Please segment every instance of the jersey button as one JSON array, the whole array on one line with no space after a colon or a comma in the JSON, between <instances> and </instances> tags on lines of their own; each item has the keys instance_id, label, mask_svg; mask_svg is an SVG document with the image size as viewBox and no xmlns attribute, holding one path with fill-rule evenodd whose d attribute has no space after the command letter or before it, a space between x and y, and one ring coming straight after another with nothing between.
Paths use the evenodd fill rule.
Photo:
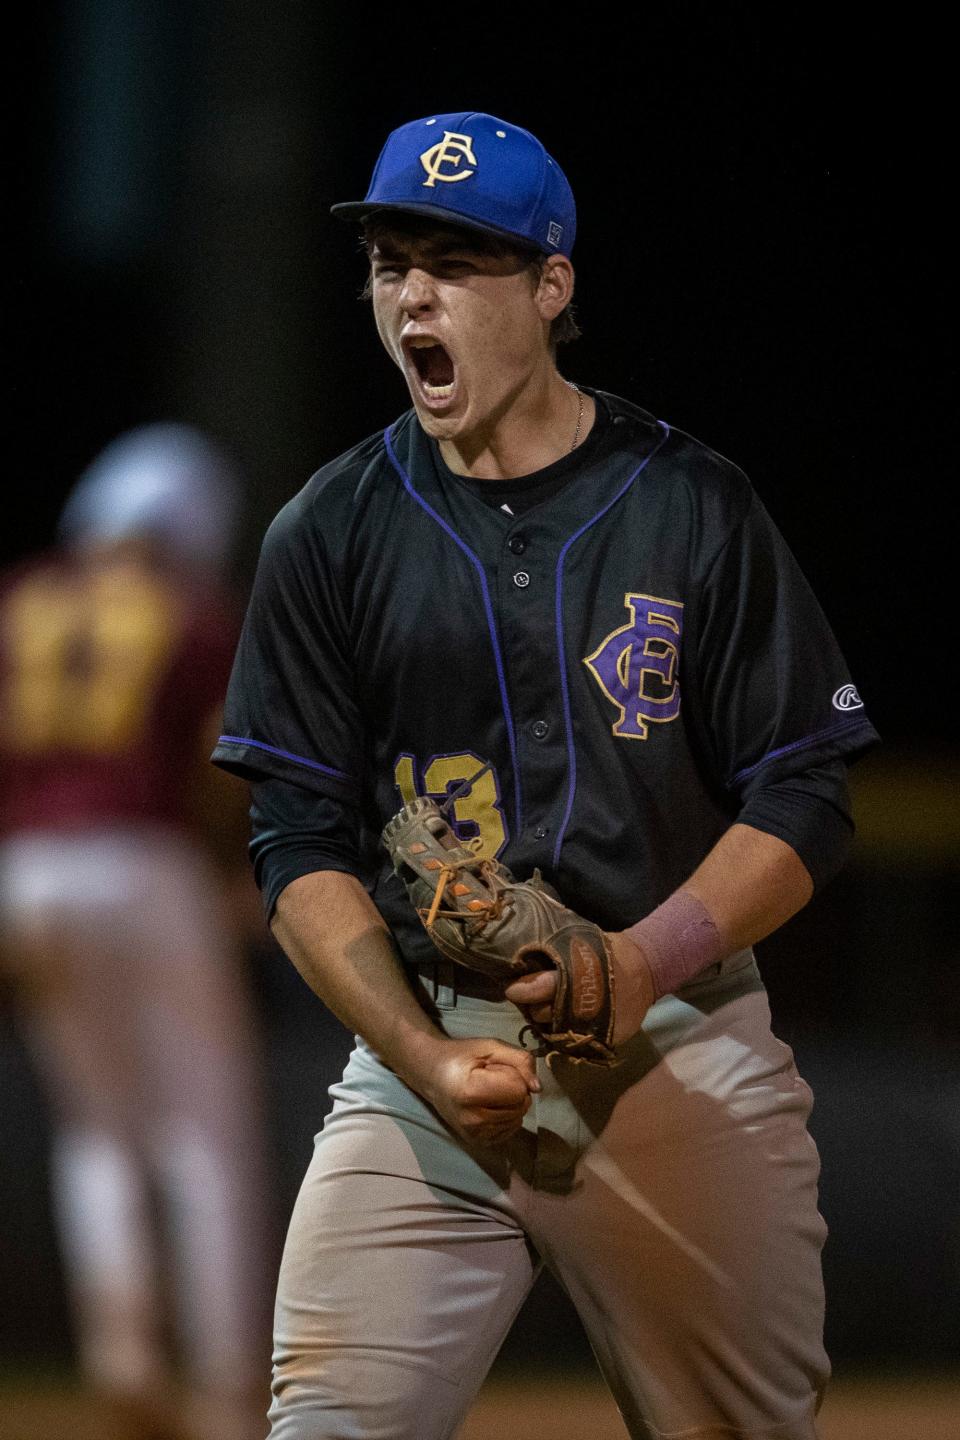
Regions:
<instances>
[{"instance_id":1,"label":"jersey button","mask_svg":"<svg viewBox=\"0 0 960 1440\"><path fill-rule=\"evenodd\" d=\"M512 553L519 555L523 554L527 546L527 542L524 536L520 534L515 534L508 541L508 547Z\"/></svg>"},{"instance_id":2,"label":"jersey button","mask_svg":"<svg viewBox=\"0 0 960 1440\"><path fill-rule=\"evenodd\" d=\"M522 570L514 573L513 580L515 586L522 589L527 587L530 582L530 575L525 571Z\"/></svg>"},{"instance_id":3,"label":"jersey button","mask_svg":"<svg viewBox=\"0 0 960 1440\"><path fill-rule=\"evenodd\" d=\"M535 838L540 839L545 839L549 832L548 827L539 824L535 829L534 834Z\"/></svg>"},{"instance_id":4,"label":"jersey button","mask_svg":"<svg viewBox=\"0 0 960 1440\"><path fill-rule=\"evenodd\" d=\"M548 722L544 720L538 720L531 726L533 735L538 740L542 740L546 738L550 730L550 726Z\"/></svg>"}]
</instances>

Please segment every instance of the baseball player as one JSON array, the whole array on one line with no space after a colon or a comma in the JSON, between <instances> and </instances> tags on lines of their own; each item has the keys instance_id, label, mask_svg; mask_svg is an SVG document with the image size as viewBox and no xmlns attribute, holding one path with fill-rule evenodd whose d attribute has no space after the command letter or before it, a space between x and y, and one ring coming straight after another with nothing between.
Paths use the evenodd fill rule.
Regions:
<instances>
[{"instance_id":1,"label":"baseball player","mask_svg":"<svg viewBox=\"0 0 960 1440\"><path fill-rule=\"evenodd\" d=\"M816 1153L806 1127L811 1095L776 1037L750 946L802 907L841 864L851 832L844 765L876 738L816 600L745 476L725 459L626 400L562 378L556 346L572 334L574 199L561 169L532 134L486 113L426 116L389 135L364 200L333 209L364 227L376 328L410 388L411 410L321 469L268 530L214 760L253 781L253 859L274 932L299 971L358 1037L291 1218L276 1307L273 1437L445 1437L454 1434L543 1263L571 1294L631 1436L808 1440L826 1379ZM493 874L542 879L602 942L605 969L570 979L552 965L503 983L438 949L380 839L432 802L452 827L446 841ZM565 987L579 1012L608 1014L601 1065L546 1043ZM470 893L459 860L443 870L448 897Z\"/></svg>"},{"instance_id":2,"label":"baseball player","mask_svg":"<svg viewBox=\"0 0 960 1440\"><path fill-rule=\"evenodd\" d=\"M84 1380L139 1433L236 1440L262 1433L263 1398L256 1371L268 1327L269 1221L257 1035L217 871L197 801L237 814L230 783L200 786L212 737L216 735L237 632L234 609L219 580L237 497L234 469L208 437L186 426L156 423L117 437L92 464L71 493L61 520L60 545L0 576L0 939L26 1041L50 1100L53 1120L52 1196Z\"/></svg>"}]
</instances>

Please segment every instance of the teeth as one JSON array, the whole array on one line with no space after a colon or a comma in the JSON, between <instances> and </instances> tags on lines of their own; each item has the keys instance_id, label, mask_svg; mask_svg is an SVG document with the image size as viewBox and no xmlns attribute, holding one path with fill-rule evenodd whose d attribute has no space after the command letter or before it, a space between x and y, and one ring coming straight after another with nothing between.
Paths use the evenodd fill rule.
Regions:
<instances>
[{"instance_id":1,"label":"teeth","mask_svg":"<svg viewBox=\"0 0 960 1440\"><path fill-rule=\"evenodd\" d=\"M420 375L420 383L425 393L429 398L438 399L444 399L449 397L453 394L455 387L455 381L442 385L433 385ZM442 348L441 343L430 336L424 335L412 335L404 343L407 350L423 350L433 348Z\"/></svg>"}]
</instances>

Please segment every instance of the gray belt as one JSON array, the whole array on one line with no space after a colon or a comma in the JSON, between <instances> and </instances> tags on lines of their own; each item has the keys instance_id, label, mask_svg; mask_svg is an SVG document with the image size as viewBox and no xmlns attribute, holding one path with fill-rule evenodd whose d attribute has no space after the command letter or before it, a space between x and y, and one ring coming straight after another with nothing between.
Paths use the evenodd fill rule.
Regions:
<instances>
[{"instance_id":1,"label":"gray belt","mask_svg":"<svg viewBox=\"0 0 960 1440\"><path fill-rule=\"evenodd\" d=\"M436 962L429 962L407 967L414 989L435 1003L443 1005L454 1005L458 995L480 998L496 1002L502 1001L504 983L486 975L442 958Z\"/></svg>"},{"instance_id":2,"label":"gray belt","mask_svg":"<svg viewBox=\"0 0 960 1440\"><path fill-rule=\"evenodd\" d=\"M436 1004L453 1006L458 995L486 999L494 1002L503 1000L503 982L448 960L440 960L407 967L415 990ZM752 950L748 948L737 952L710 966L677 990L681 996L689 990L747 967L755 960Z\"/></svg>"}]
</instances>

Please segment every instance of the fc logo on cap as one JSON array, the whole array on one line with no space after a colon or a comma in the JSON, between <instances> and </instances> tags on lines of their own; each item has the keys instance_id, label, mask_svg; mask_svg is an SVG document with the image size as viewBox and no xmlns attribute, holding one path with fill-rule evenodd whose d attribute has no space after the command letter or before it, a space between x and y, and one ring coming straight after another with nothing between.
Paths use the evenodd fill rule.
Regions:
<instances>
[{"instance_id":1,"label":"fc logo on cap","mask_svg":"<svg viewBox=\"0 0 960 1440\"><path fill-rule=\"evenodd\" d=\"M421 154L419 158L428 176L423 187L434 187L437 181L452 182L464 180L474 174L474 170L457 170L463 160L472 166L476 166L477 162L472 150L472 137L454 132L446 131L442 140ZM441 166L452 166L457 173L443 173Z\"/></svg>"}]
</instances>

